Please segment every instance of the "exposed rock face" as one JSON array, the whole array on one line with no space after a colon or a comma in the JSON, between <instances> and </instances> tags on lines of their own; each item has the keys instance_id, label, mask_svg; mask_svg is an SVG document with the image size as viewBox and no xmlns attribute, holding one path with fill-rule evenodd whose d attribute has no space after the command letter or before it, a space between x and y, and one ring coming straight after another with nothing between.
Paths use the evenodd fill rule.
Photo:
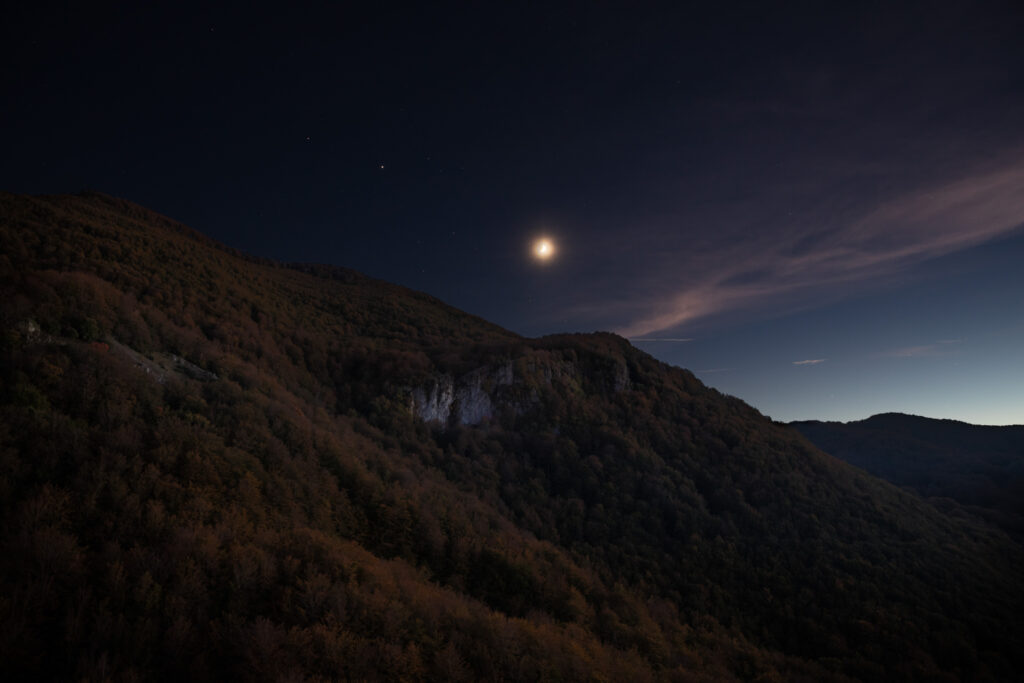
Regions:
<instances>
[{"instance_id":1,"label":"exposed rock face","mask_svg":"<svg viewBox=\"0 0 1024 683\"><path fill-rule=\"evenodd\" d=\"M430 384L425 387L419 387L412 390L411 403L412 412L426 422L436 422L447 423L455 396L454 382L450 375L441 375Z\"/></svg>"},{"instance_id":2,"label":"exposed rock face","mask_svg":"<svg viewBox=\"0 0 1024 683\"><path fill-rule=\"evenodd\" d=\"M457 387L455 405L457 421L463 424L478 424L492 416L494 407L489 394L483 385L487 378L484 372L477 371L462 378L461 386Z\"/></svg>"},{"instance_id":3,"label":"exposed rock face","mask_svg":"<svg viewBox=\"0 0 1024 683\"><path fill-rule=\"evenodd\" d=\"M197 365L181 357L174 354L163 352L158 352L153 354L154 359L164 367L180 374L197 380L206 382L213 381L218 379L218 375L203 369Z\"/></svg>"},{"instance_id":4,"label":"exposed rock face","mask_svg":"<svg viewBox=\"0 0 1024 683\"><path fill-rule=\"evenodd\" d=\"M575 363L563 361L539 362L531 361L515 363L508 361L500 365L479 368L457 378L444 374L438 376L426 385L412 389L410 399L410 411L422 420L443 425L476 425L492 418L498 408L510 407L519 415L541 402L537 389L557 385L579 389L582 384L581 370ZM624 364L614 366L595 379L600 391L617 393L627 389L631 386L628 370Z\"/></svg>"},{"instance_id":5,"label":"exposed rock face","mask_svg":"<svg viewBox=\"0 0 1024 683\"><path fill-rule=\"evenodd\" d=\"M426 422L473 424L478 424L492 417L494 410L492 395L499 387L512 385L514 376L511 362L492 368L479 368L455 380L449 375L440 375L428 385L413 389L411 393L411 411Z\"/></svg>"},{"instance_id":6,"label":"exposed rock face","mask_svg":"<svg viewBox=\"0 0 1024 683\"><path fill-rule=\"evenodd\" d=\"M631 387L631 383L628 369L625 364L617 363L613 366L612 379L612 392L618 393Z\"/></svg>"},{"instance_id":7,"label":"exposed rock face","mask_svg":"<svg viewBox=\"0 0 1024 683\"><path fill-rule=\"evenodd\" d=\"M28 342L36 342L40 340L42 335L39 325L34 320L25 320L18 323L15 328L24 340Z\"/></svg>"},{"instance_id":8,"label":"exposed rock face","mask_svg":"<svg viewBox=\"0 0 1024 683\"><path fill-rule=\"evenodd\" d=\"M207 371L177 355L167 352L155 352L147 356L108 336L107 342L114 351L128 358L134 365L142 370L160 384L166 384L169 379L185 377L205 382L217 380L218 376L214 373Z\"/></svg>"}]
</instances>

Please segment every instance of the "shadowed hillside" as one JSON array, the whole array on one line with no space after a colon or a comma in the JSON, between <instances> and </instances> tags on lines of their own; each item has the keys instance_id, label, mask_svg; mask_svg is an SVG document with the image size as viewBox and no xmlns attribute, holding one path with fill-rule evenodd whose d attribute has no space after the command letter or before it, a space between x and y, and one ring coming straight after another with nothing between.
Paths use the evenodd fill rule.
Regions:
<instances>
[{"instance_id":1,"label":"shadowed hillside","mask_svg":"<svg viewBox=\"0 0 1024 683\"><path fill-rule=\"evenodd\" d=\"M1024 551L989 526L943 514L922 500L817 450L793 431L606 333L525 339L419 293L334 267L283 265L244 256L143 208L101 195L28 197L0 194L2 374L0 388L0 654L10 669L30 679L363 680L1011 680L1021 664Z\"/></svg>"},{"instance_id":2,"label":"shadowed hillside","mask_svg":"<svg viewBox=\"0 0 1024 683\"><path fill-rule=\"evenodd\" d=\"M897 485L909 488L948 509L952 501L1000 526L1017 537L1024 538L1024 426L978 426L952 420L940 420L901 414L882 414L860 421L845 423L808 421L791 423L794 427L824 451Z\"/></svg>"}]
</instances>

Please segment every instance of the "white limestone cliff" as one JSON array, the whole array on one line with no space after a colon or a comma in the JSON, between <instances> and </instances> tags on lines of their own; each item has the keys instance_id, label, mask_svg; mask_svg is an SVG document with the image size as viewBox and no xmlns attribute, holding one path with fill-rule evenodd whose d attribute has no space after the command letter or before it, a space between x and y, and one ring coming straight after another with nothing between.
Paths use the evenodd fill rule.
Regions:
<instances>
[{"instance_id":1,"label":"white limestone cliff","mask_svg":"<svg viewBox=\"0 0 1024 683\"><path fill-rule=\"evenodd\" d=\"M410 391L410 412L424 421L441 425L477 425L491 419L499 407L511 407L517 414L521 414L540 401L536 386L561 385L578 391L581 385L580 369L573 363L564 361L537 364L530 362L514 365L511 360L500 365L479 368L457 378L447 374L438 375L427 383ZM600 383L604 391L621 392L631 385L626 365L616 365Z\"/></svg>"}]
</instances>

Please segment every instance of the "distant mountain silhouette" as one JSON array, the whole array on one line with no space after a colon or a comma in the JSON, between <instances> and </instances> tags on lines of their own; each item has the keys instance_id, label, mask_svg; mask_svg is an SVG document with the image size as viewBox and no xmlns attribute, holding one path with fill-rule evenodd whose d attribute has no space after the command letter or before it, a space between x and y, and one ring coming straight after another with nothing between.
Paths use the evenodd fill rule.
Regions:
<instances>
[{"instance_id":1,"label":"distant mountain silhouette","mask_svg":"<svg viewBox=\"0 0 1024 683\"><path fill-rule=\"evenodd\" d=\"M43 197L0 194L0 655L8 680L520 680L697 681L734 680L1013 680L1024 665L1024 548L972 516L957 517L817 449L796 432L606 333L526 339L418 292L329 266L288 266L246 256L130 202L94 194Z\"/></svg>"},{"instance_id":2,"label":"distant mountain silhouette","mask_svg":"<svg viewBox=\"0 0 1024 683\"><path fill-rule=\"evenodd\" d=\"M900 486L907 487L926 497L950 499L997 524L1020 538L1024 538L1024 426L980 426L952 420L941 420L896 413L876 415L865 420L846 423L809 421L791 423L794 427L824 451Z\"/></svg>"}]
</instances>

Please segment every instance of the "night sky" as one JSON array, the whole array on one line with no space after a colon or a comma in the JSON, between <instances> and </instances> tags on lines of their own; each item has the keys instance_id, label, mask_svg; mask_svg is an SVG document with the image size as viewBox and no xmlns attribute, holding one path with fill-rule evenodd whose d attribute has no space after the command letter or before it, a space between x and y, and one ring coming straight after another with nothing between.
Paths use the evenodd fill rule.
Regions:
<instances>
[{"instance_id":1,"label":"night sky","mask_svg":"<svg viewBox=\"0 0 1024 683\"><path fill-rule=\"evenodd\" d=\"M524 335L609 329L776 419L858 419L891 410L991 424L1024 423L1024 8L1023 3L502 3L389 5L385 3L204 6L25 2L6 8L0 27L0 189L36 194L98 190L143 204L247 252L284 261L332 262L423 291ZM545 263L531 257L531 242L542 235L552 239L558 252Z\"/></svg>"}]
</instances>

